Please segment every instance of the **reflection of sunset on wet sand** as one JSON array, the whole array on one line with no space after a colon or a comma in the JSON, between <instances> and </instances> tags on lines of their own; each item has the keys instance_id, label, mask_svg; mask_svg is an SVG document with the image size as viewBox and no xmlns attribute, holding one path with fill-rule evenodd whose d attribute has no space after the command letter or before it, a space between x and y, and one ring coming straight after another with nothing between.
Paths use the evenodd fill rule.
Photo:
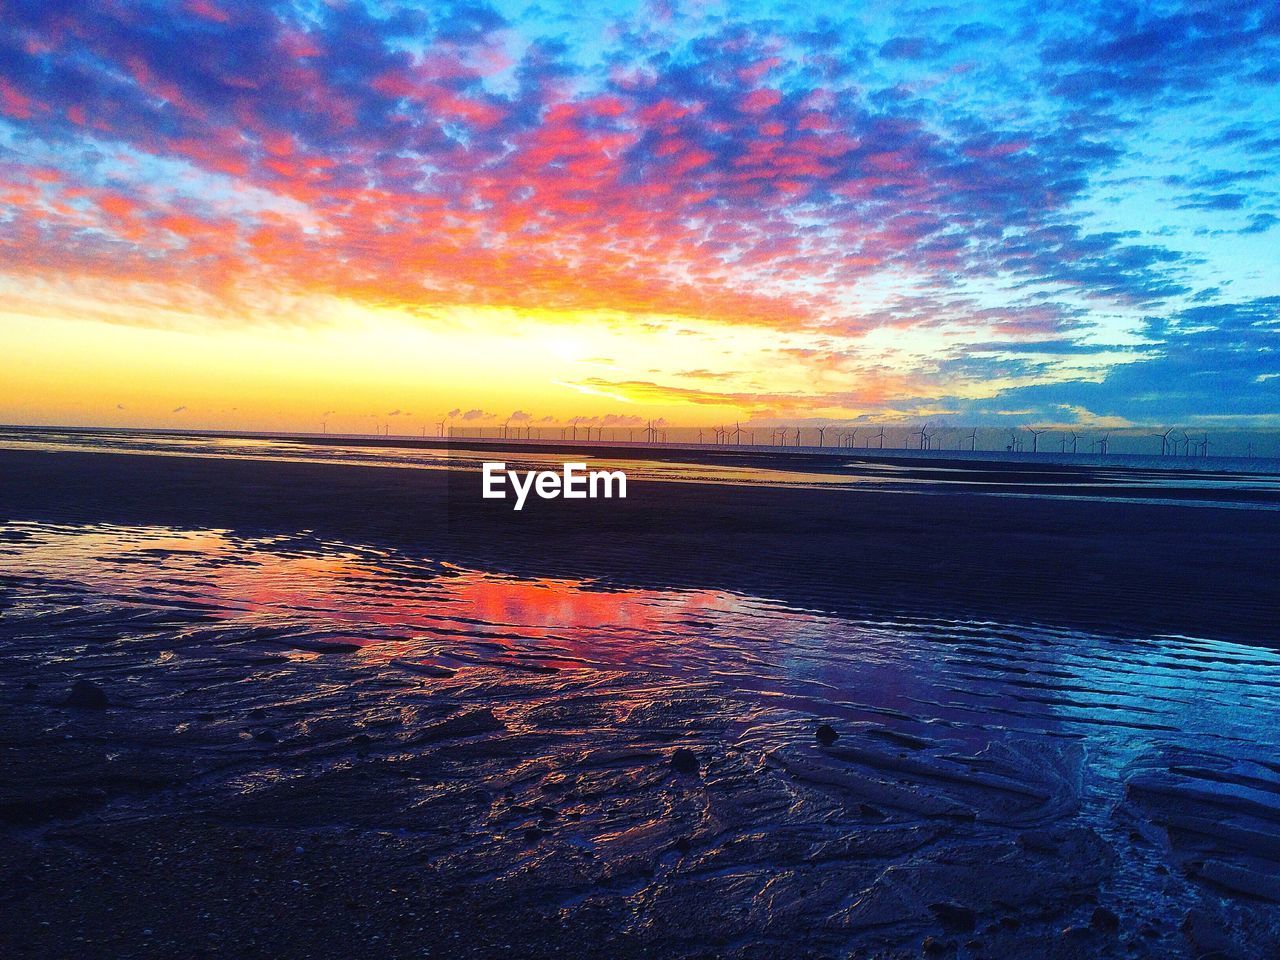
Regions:
<instances>
[{"instance_id":1,"label":"reflection of sunset on wet sand","mask_svg":"<svg viewBox=\"0 0 1280 960\"><path fill-rule=\"evenodd\" d=\"M1042 625L913 616L850 617L715 589L642 588L487 572L384 546L342 542L307 533L254 537L218 530L13 522L0 529L0 579L9 601L3 625L7 675L29 683L9 708L19 725L35 721L73 663L111 694L98 728L109 731L117 778L164 787L182 807L243 825L278 823L313 831L288 858L328 857L339 835L395 836L435 862L470 910L506 888L538 891L530 903L574 926L601 909L637 944L675 923L710 942L802 923L806 950L824 951L850 937L908 946L937 923L937 911L902 900L902 884L957 916L997 919L983 940L1008 956L1030 956L1043 921L1060 928L1105 892L1115 910L1203 910L1201 886L1126 866L1150 856L1141 831L1213 817L1173 842L1172 862L1237 855L1242 838L1272 822L1280 783L1256 740L1258 714L1280 709L1280 659L1272 650L1184 637L1123 638ZM150 786L67 794L55 766L22 789L53 806L10 804L11 818L105 816L122 825L147 810ZM746 915L691 921L678 904L728 899L752 905ZM57 719L49 735L79 738L87 721L73 714ZM50 649L42 628L55 611L65 639ZM185 858L188 888L214 864ZM834 741L814 740L820 722L833 729ZM182 744L176 753L162 748L170 729ZM1106 935L1090 931L1081 943L1106 946Z\"/></svg>"}]
</instances>

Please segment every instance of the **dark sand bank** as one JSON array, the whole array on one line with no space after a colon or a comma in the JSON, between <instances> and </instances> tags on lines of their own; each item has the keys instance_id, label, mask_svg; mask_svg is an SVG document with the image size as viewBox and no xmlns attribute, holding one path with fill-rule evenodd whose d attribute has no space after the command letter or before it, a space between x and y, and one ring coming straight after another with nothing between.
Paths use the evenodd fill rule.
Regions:
<instances>
[{"instance_id":1,"label":"dark sand bank","mask_svg":"<svg viewBox=\"0 0 1280 960\"><path fill-rule=\"evenodd\" d=\"M978 496L962 487L914 495L632 481L626 501L536 501L516 515L509 502L481 500L478 474L294 463L0 451L0 518L229 528L252 533L315 531L326 537L425 551L436 559L528 576L559 576L621 584L734 590L828 610L1058 623L1142 635L1171 632L1280 647L1274 611L1280 607L1275 545L1280 542L1280 512L1126 502L1104 485L1092 499ZM1240 500L1277 498L1245 491Z\"/></svg>"},{"instance_id":2,"label":"dark sand bank","mask_svg":"<svg viewBox=\"0 0 1280 960\"><path fill-rule=\"evenodd\" d=\"M1255 958L1280 952L1280 765L1273 754L1280 708L1280 659L1275 648L1277 512L1116 502L636 482L626 502L534 502L523 515L479 498L475 475L302 463L0 451L0 941L7 955L34 957L656 957Z\"/></svg>"}]
</instances>

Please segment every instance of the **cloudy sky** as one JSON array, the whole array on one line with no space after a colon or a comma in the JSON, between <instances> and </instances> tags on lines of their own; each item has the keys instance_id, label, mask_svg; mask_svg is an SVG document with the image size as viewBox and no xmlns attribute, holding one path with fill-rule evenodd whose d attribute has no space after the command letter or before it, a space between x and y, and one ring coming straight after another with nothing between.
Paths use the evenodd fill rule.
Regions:
<instances>
[{"instance_id":1,"label":"cloudy sky","mask_svg":"<svg viewBox=\"0 0 1280 960\"><path fill-rule=\"evenodd\" d=\"M660 2L405 3L382 0L99 2L0 0L0 348L6 356L0 421L366 429L378 422L486 421L664 417L677 424L773 418L888 421L932 416L972 423L1280 425L1280 6L1266 2L864 4Z\"/></svg>"}]
</instances>

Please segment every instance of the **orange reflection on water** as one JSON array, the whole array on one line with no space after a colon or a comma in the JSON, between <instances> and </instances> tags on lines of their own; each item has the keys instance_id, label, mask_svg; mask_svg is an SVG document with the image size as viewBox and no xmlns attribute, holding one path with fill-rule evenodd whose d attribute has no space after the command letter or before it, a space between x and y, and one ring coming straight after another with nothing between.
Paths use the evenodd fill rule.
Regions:
<instances>
[{"instance_id":1,"label":"orange reflection on water","mask_svg":"<svg viewBox=\"0 0 1280 960\"><path fill-rule=\"evenodd\" d=\"M362 646L361 656L381 660L410 657L428 659L527 658L545 666L660 664L691 643L705 642L709 616L739 612L740 598L712 591L658 591L610 588L590 581L545 578L523 579L391 555L377 549L322 543L306 538L241 539L221 531L102 527L61 531L46 529L23 549L23 570L28 576L77 581L123 606L200 603L203 609L234 627L263 631L284 646L294 641L306 657L309 647L338 643Z\"/></svg>"}]
</instances>

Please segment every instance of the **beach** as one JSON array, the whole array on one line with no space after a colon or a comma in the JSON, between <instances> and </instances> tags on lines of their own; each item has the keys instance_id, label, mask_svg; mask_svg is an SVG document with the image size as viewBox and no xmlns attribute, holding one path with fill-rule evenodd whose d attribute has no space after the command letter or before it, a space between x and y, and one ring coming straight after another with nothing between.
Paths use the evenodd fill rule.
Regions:
<instances>
[{"instance_id":1,"label":"beach","mask_svg":"<svg viewBox=\"0 0 1280 960\"><path fill-rule=\"evenodd\" d=\"M481 499L474 458L438 468L173 452L92 452L0 448L0 604L3 860L12 865L0 935L17 956L344 956L889 957L1247 957L1280 949L1280 769L1272 749L1280 713L1278 495L1250 482L1207 486L1107 475L916 471L828 484L791 462L785 483L721 457L717 479L637 465L624 500L511 504Z\"/></svg>"}]
</instances>

